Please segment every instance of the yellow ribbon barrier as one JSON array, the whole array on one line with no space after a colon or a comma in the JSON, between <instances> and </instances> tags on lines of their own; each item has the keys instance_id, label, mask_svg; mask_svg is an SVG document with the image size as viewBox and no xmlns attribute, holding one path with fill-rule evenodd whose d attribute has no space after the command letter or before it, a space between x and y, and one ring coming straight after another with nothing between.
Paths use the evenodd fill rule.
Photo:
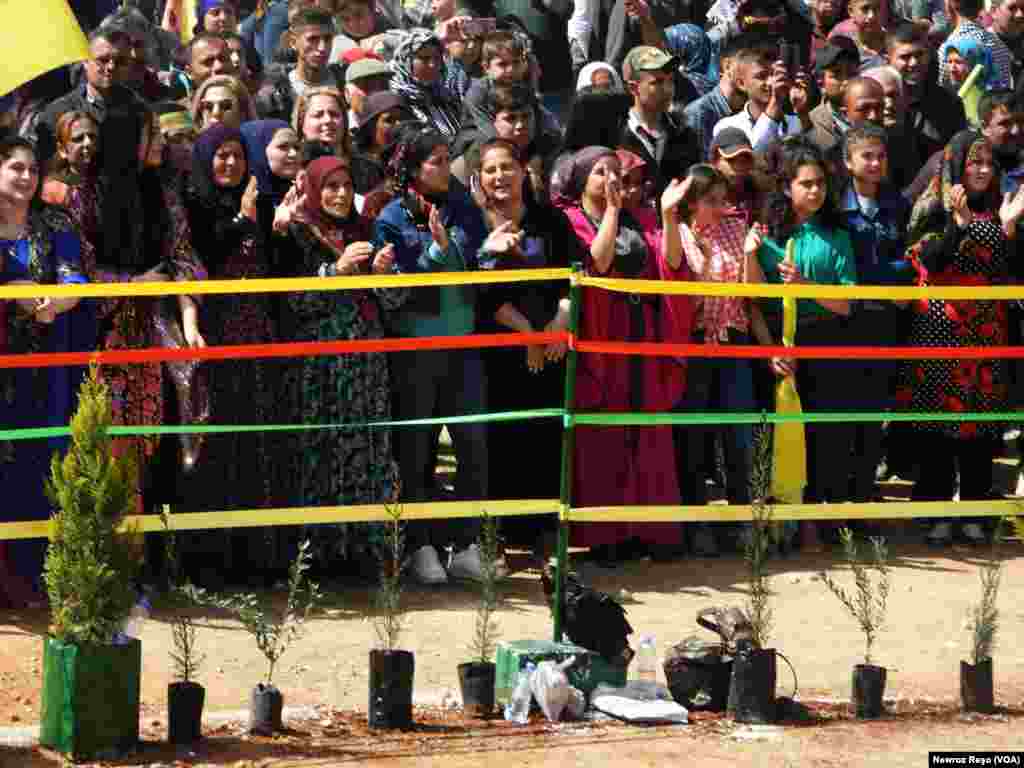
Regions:
<instances>
[{"instance_id":1,"label":"yellow ribbon barrier","mask_svg":"<svg viewBox=\"0 0 1024 768\"><path fill-rule=\"evenodd\" d=\"M384 522L390 519L383 504L365 505L231 510L184 513L171 513L169 517L171 530L198 530L285 525L305 525L360 522ZM559 511L559 501L555 499L534 500L461 501L453 502L402 503L402 521L468 517L480 517L484 509L489 515L500 516L551 514ZM0 523L0 541L49 537L50 521L33 521ZM123 529L141 532L157 532L164 531L160 516L156 515L127 516L122 523Z\"/></svg>"},{"instance_id":2,"label":"yellow ribbon barrier","mask_svg":"<svg viewBox=\"0 0 1024 768\"><path fill-rule=\"evenodd\" d=\"M771 505L770 521L801 520L894 519L909 519L921 517L992 517L1001 515L1020 515L1024 504L1021 500L953 501L926 502L875 502L832 504L781 504ZM572 508L568 513L572 523L628 522L743 522L752 520L752 507L748 505L711 504L707 506L627 506Z\"/></svg>"},{"instance_id":3,"label":"yellow ribbon barrier","mask_svg":"<svg viewBox=\"0 0 1024 768\"><path fill-rule=\"evenodd\" d=\"M533 269L327 277L275 278L137 283L84 283L53 285L0 285L0 299L57 298L99 298L215 294L242 294L341 290L486 284L538 281L568 280L571 271L565 268Z\"/></svg>"},{"instance_id":4,"label":"yellow ribbon barrier","mask_svg":"<svg viewBox=\"0 0 1024 768\"><path fill-rule=\"evenodd\" d=\"M718 283L601 278L580 276L580 285L625 293L764 298L884 300L896 300L901 301L931 299L960 300L1001 300L1024 299L1024 286L1003 286L981 287L957 286L909 287L824 285L814 284Z\"/></svg>"}]
</instances>

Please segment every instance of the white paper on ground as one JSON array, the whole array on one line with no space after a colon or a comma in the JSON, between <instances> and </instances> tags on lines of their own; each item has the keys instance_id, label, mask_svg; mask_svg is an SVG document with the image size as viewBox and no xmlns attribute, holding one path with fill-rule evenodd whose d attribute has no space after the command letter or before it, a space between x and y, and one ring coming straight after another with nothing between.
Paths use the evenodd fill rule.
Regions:
<instances>
[{"instance_id":1,"label":"white paper on ground","mask_svg":"<svg viewBox=\"0 0 1024 768\"><path fill-rule=\"evenodd\" d=\"M605 694L593 698L591 703L593 708L612 716L631 723L652 724L665 723L684 724L688 723L688 713L686 709L677 703L663 700L652 700L642 701L617 695Z\"/></svg>"}]
</instances>

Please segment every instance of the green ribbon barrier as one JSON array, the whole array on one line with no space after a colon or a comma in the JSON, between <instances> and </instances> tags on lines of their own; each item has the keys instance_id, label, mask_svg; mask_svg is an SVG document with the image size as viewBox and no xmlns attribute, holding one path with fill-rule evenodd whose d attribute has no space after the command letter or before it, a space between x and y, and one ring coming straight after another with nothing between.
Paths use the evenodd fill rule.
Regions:
<instances>
[{"instance_id":1,"label":"green ribbon barrier","mask_svg":"<svg viewBox=\"0 0 1024 768\"><path fill-rule=\"evenodd\" d=\"M962 412L958 413L936 412L805 412L797 414L759 413L706 413L702 412L680 413L582 413L570 414L565 417L576 425L601 426L651 426L675 424L690 425L744 424L801 422L810 423L863 422L954 422L977 421L985 422L1024 421L1024 412L1014 412L997 413Z\"/></svg>"},{"instance_id":2,"label":"green ribbon barrier","mask_svg":"<svg viewBox=\"0 0 1024 768\"><path fill-rule=\"evenodd\" d=\"M162 425L112 426L108 432L112 436L176 435L185 434L216 434L318 430L343 430L455 424L462 423L479 423L564 417L564 410L559 408L499 412L405 420L395 420L361 423L226 425ZM57 438L70 435L70 427L41 427L0 430L0 440L14 441L23 440Z\"/></svg>"}]
</instances>

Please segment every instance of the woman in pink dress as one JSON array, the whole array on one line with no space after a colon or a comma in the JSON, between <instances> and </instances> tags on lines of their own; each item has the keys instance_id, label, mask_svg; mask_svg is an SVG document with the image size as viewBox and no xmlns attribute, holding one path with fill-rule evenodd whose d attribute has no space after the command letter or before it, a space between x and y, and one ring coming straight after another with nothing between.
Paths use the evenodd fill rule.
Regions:
<instances>
[{"instance_id":1,"label":"woman in pink dress","mask_svg":"<svg viewBox=\"0 0 1024 768\"><path fill-rule=\"evenodd\" d=\"M563 208L586 251L585 268L589 275L613 278L659 279L666 265L659 265L660 232L653 209L624 209L620 162L611 148L587 147L565 160L560 175L566 181L557 202ZM583 426L576 429L573 507L640 505L678 505L680 500L671 427L667 426ZM579 356L574 409L587 412L667 412L679 401L683 387L683 367L677 359L585 353ZM583 288L579 332L582 340L644 341L674 341L688 339L691 312L688 298L611 292L595 288ZM573 546L589 547L598 561L614 561L625 556L624 544L637 542L658 560L676 557L682 550L682 529L680 523L638 524L609 522L573 525L571 539ZM684 261L673 277L684 280L688 269Z\"/></svg>"}]
</instances>

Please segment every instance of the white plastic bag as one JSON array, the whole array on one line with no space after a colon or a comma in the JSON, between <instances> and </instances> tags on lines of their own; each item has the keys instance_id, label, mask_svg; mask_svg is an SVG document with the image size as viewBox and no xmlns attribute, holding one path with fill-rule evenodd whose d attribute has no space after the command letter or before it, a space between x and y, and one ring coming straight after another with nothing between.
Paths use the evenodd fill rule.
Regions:
<instances>
[{"instance_id":1,"label":"white plastic bag","mask_svg":"<svg viewBox=\"0 0 1024 768\"><path fill-rule=\"evenodd\" d=\"M571 657L560 664L553 661L544 661L539 663L531 678L531 692L547 718L552 722L559 721L570 699L570 693L571 687L564 670L575 662L575 657Z\"/></svg>"}]
</instances>

